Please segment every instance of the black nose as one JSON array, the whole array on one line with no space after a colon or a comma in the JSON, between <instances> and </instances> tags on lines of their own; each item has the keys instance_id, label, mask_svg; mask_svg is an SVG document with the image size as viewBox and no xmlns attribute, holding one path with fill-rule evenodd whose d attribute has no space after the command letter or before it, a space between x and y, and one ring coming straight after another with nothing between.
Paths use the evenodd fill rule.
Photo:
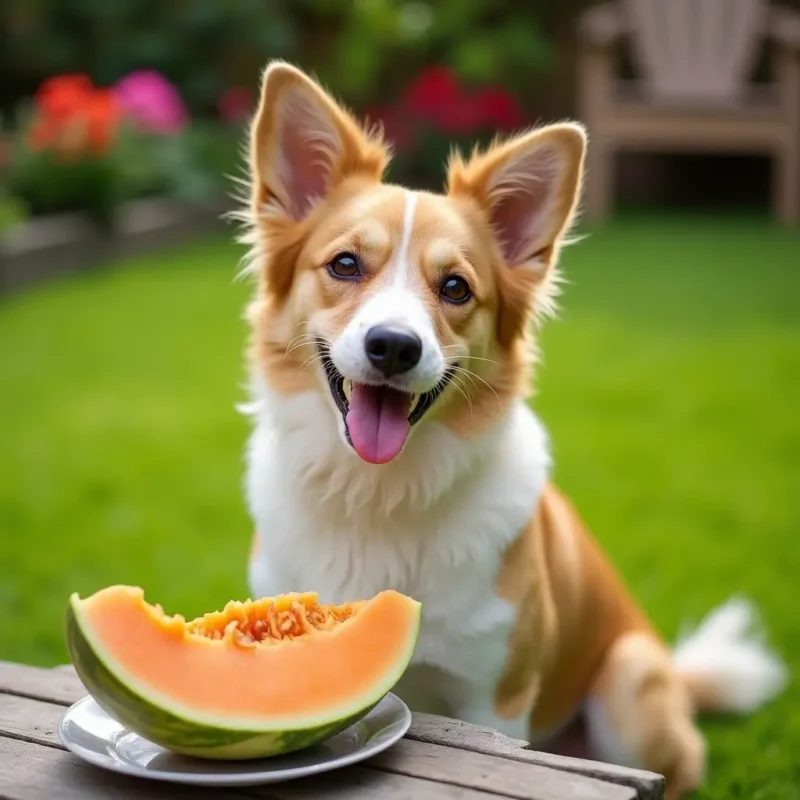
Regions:
<instances>
[{"instance_id":1,"label":"black nose","mask_svg":"<svg viewBox=\"0 0 800 800\"><path fill-rule=\"evenodd\" d=\"M406 372L418 364L422 354L422 341L414 332L401 326L381 325L370 328L365 338L365 352L372 365L382 372L384 376L389 377Z\"/></svg>"}]
</instances>

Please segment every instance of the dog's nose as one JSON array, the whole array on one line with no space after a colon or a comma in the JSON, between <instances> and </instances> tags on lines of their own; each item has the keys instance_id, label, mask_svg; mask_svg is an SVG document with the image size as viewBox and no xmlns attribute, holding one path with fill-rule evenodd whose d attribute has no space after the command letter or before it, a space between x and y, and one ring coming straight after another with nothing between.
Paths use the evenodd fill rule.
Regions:
<instances>
[{"instance_id":1,"label":"dog's nose","mask_svg":"<svg viewBox=\"0 0 800 800\"><path fill-rule=\"evenodd\" d=\"M402 326L388 325L378 325L369 329L365 338L365 352L372 365L382 372L384 376L389 377L406 372L418 364L422 354L422 341L414 332Z\"/></svg>"}]
</instances>

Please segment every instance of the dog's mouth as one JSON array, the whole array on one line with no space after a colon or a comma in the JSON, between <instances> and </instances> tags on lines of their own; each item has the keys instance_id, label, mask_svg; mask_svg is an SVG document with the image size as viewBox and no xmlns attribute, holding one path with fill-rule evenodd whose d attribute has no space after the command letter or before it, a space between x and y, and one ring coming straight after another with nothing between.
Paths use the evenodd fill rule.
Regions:
<instances>
[{"instance_id":1,"label":"dog's mouth","mask_svg":"<svg viewBox=\"0 0 800 800\"><path fill-rule=\"evenodd\" d=\"M361 458L370 463L379 464L387 463L396 457L404 447L410 433L411 427L421 420L447 386L455 369L451 366L442 379L432 390L419 394L413 394L399 390L388 385L373 385L353 382L345 378L337 369L330 356L328 343L320 341L319 349L325 373L333 399L343 418L347 440Z\"/></svg>"}]
</instances>

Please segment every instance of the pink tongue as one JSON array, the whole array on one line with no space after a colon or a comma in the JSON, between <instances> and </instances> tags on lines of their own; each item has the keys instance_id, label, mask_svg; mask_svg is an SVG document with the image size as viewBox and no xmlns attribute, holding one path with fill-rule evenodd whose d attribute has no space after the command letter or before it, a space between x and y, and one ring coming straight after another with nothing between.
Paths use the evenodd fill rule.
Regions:
<instances>
[{"instance_id":1,"label":"pink tongue","mask_svg":"<svg viewBox=\"0 0 800 800\"><path fill-rule=\"evenodd\" d=\"M353 383L348 414L346 419L352 443L359 456L366 461L375 464L383 464L395 458L402 449L408 437L410 426L409 419L411 395L386 387L377 387Z\"/></svg>"}]
</instances>

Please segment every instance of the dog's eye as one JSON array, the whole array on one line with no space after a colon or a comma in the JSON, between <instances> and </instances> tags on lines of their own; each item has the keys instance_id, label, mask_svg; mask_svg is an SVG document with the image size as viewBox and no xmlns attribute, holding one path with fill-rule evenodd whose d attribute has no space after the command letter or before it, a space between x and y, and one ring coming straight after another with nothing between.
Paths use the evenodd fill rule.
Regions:
<instances>
[{"instance_id":1,"label":"dog's eye","mask_svg":"<svg viewBox=\"0 0 800 800\"><path fill-rule=\"evenodd\" d=\"M361 270L359 262L355 255L348 253L341 253L328 263L327 267L329 272L333 277L341 279L354 279L361 276Z\"/></svg>"},{"instance_id":2,"label":"dog's eye","mask_svg":"<svg viewBox=\"0 0 800 800\"><path fill-rule=\"evenodd\" d=\"M440 293L443 299L450 303L459 304L466 303L472 296L471 290L466 280L458 276L449 276L441 283Z\"/></svg>"}]
</instances>

